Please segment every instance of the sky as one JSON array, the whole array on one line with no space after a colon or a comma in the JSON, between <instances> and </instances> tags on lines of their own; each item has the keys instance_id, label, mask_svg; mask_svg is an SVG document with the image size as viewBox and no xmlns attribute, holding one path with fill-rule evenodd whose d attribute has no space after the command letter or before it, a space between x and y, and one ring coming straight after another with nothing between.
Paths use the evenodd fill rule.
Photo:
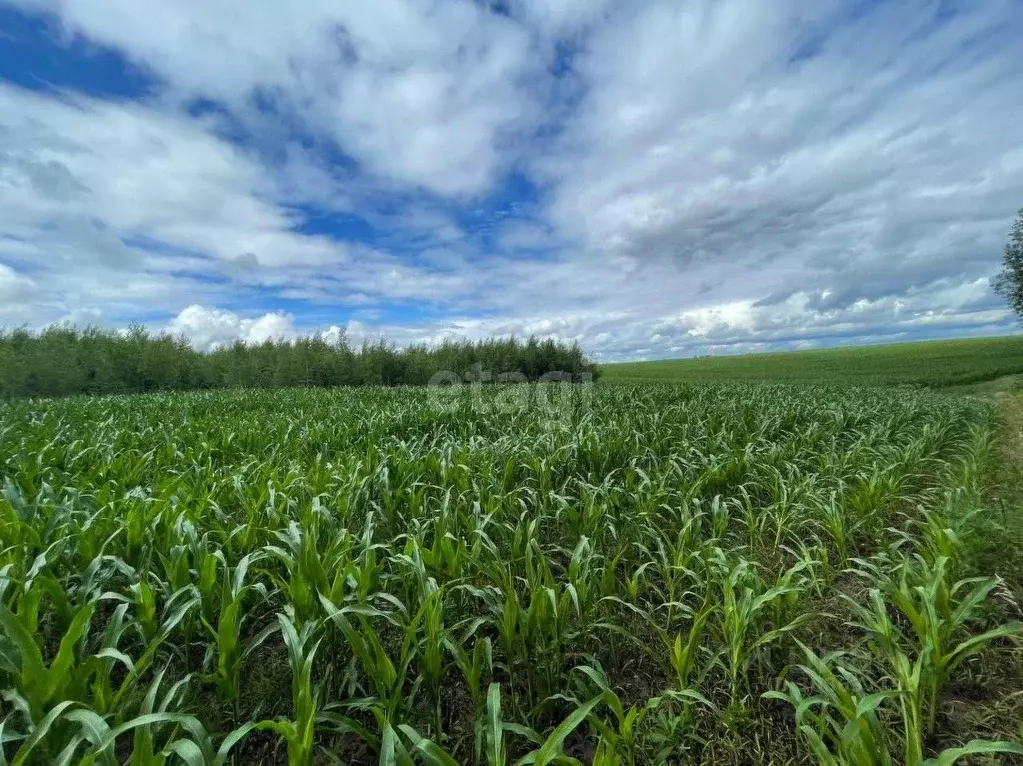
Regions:
<instances>
[{"instance_id":1,"label":"sky","mask_svg":"<svg viewBox=\"0 0 1023 766\"><path fill-rule=\"evenodd\" d=\"M1023 3L1018 0L492 0L290 0L0 0L0 326L39 328L58 321L120 329L134 323L187 337L198 348L317 333L407 343L496 335L549 336L578 343L598 361L643 359L1010 333L1017 325L991 288L1014 213L1023 203Z\"/></svg>"}]
</instances>

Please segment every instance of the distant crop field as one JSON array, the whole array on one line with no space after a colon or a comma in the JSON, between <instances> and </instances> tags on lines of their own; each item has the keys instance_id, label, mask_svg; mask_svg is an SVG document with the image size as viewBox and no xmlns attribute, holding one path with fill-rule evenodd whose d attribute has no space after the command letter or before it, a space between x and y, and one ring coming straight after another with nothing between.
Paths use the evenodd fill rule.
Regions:
<instances>
[{"instance_id":1,"label":"distant crop field","mask_svg":"<svg viewBox=\"0 0 1023 766\"><path fill-rule=\"evenodd\" d=\"M435 390L385 388L191 393L0 403L0 745L4 762L19 764L574 764L792 763L893 764L953 763L962 752L1023 752L1018 743L1018 634L1012 592L992 573L971 571L959 525L983 504L980 482L991 450L993 406L976 398L882 388L676 384L659 386L467 388L438 403Z\"/></svg>"},{"instance_id":2,"label":"distant crop field","mask_svg":"<svg viewBox=\"0 0 1023 766\"><path fill-rule=\"evenodd\" d=\"M1023 335L1000 338L941 341L877 346L735 356L725 356L635 363L609 364L601 367L603 380L613 382L693 382L766 381L832 384L877 385L912 384L939 387L962 385L1023 373Z\"/></svg>"}]
</instances>

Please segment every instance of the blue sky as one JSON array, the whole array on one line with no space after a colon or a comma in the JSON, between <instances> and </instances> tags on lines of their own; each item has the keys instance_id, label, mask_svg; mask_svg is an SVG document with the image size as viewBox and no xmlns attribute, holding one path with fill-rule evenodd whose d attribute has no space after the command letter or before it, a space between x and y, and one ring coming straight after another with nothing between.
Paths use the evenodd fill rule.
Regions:
<instances>
[{"instance_id":1,"label":"blue sky","mask_svg":"<svg viewBox=\"0 0 1023 766\"><path fill-rule=\"evenodd\" d=\"M1023 205L1023 46L1023 4L1015 0L818 0L641 0L511 0L498 4L457 0L376 0L372 3L175 0L0 0L0 325L40 327L63 320L119 328L135 322L187 336L197 347L310 333L415 342L496 334L549 335L578 342L600 360L644 358L1008 333L1016 326L990 287L1014 212Z\"/></svg>"}]
</instances>

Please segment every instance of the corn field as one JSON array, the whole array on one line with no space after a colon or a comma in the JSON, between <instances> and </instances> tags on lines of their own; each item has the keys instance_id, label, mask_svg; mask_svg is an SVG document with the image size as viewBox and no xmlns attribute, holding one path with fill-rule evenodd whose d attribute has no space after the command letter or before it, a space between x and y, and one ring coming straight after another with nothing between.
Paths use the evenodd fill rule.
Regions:
<instances>
[{"instance_id":1,"label":"corn field","mask_svg":"<svg viewBox=\"0 0 1023 766\"><path fill-rule=\"evenodd\" d=\"M984 664L1018 656L1022 629L1010 591L997 577L970 572L960 529L984 508L981 485L991 443L993 411L981 401L913 391L746 385L601 386L556 416L536 406L499 412L485 405L503 395L500 387L485 388L473 401L438 410L422 388L226 392L17 402L0 405L0 739L3 764L621 764L692 763L948 764L969 756L1018 757L1019 719L964 726L950 714L955 691Z\"/></svg>"}]
</instances>

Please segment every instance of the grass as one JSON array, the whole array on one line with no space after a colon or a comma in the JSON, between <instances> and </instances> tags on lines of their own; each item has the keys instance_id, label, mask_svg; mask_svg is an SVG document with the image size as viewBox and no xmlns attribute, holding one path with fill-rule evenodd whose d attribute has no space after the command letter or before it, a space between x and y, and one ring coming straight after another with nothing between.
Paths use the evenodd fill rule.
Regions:
<instances>
[{"instance_id":1,"label":"grass","mask_svg":"<svg viewBox=\"0 0 1023 766\"><path fill-rule=\"evenodd\" d=\"M1019 709L1020 625L1015 576L995 550L982 551L1016 516L984 513L996 500L987 478L994 459L1012 459L1017 409L999 424L991 399L899 389L812 386L676 385L472 389L452 403L420 389L205 393L14 402L0 406L0 617L1 763L567 764L746 763L949 763L967 755L1020 753ZM995 494L1016 504L1020 487L1011 482Z\"/></svg>"},{"instance_id":2,"label":"grass","mask_svg":"<svg viewBox=\"0 0 1023 766\"><path fill-rule=\"evenodd\" d=\"M976 519L971 556L980 568L996 571L1003 576L1019 602L1023 604L1023 379L1009 378L998 382L992 389L968 390L971 395L987 397L996 404L999 416L993 456L986 480L986 502L995 512Z\"/></svg>"},{"instance_id":3,"label":"grass","mask_svg":"<svg viewBox=\"0 0 1023 766\"><path fill-rule=\"evenodd\" d=\"M821 384L886 385L910 384L937 387L962 386L1023 373L1023 335L998 338L940 341L737 356L727 356L634 363L609 364L602 367L603 381L632 383L761 381Z\"/></svg>"},{"instance_id":4,"label":"grass","mask_svg":"<svg viewBox=\"0 0 1023 766\"><path fill-rule=\"evenodd\" d=\"M1023 381L1017 378L1007 378L990 387L968 390L969 394L987 397L996 403L999 415L992 455L985 482L985 504L989 511L975 515L964 531L965 559L971 574L996 574L999 586L991 595L1003 604L1006 611L1023 619L1023 477ZM982 730L988 727L998 728L1005 721L1023 722L1023 651L1005 653L999 662L992 662L990 657L978 661L974 667L971 682L959 685L949 706L950 728Z\"/></svg>"}]
</instances>

